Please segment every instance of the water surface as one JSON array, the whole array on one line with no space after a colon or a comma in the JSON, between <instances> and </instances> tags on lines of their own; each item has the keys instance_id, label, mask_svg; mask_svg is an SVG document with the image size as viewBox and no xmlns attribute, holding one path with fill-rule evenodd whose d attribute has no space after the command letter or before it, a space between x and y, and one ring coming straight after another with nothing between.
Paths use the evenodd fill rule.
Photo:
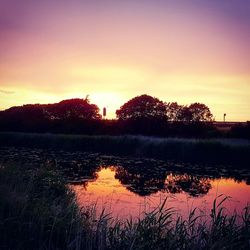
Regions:
<instances>
[{"instance_id":1,"label":"water surface","mask_svg":"<svg viewBox=\"0 0 250 250\"><path fill-rule=\"evenodd\" d=\"M141 216L146 212L150 211L167 199L167 207L174 207L181 214L186 216L190 210L196 207L198 208L197 212L202 214L209 215L211 211L213 201L217 196L222 194L231 197L223 204L226 208L226 211L231 214L235 211L242 212L243 208L250 202L250 169L236 169L229 166L218 165L214 166L201 164L191 164L150 159L140 159L109 156L88 153L76 151L71 152L58 150L59 151L24 148L14 148L6 147L0 149L0 165L9 164L16 164L20 167L27 165L41 167L48 165L61 172L76 195L79 206L88 206L95 203L99 212L103 208L108 212L112 213L113 217L126 218L129 216L136 217Z\"/></svg>"},{"instance_id":2,"label":"water surface","mask_svg":"<svg viewBox=\"0 0 250 250\"><path fill-rule=\"evenodd\" d=\"M186 174L167 173L160 179L155 178L153 174L151 178L146 178L142 174L131 174L121 167L113 166L101 167L97 172L94 179L87 180L80 184L71 185L71 187L77 195L77 199L80 206L86 206L90 204L96 204L99 210L105 208L105 212L112 213L113 217L125 218L129 216L136 217L141 217L145 212L149 212L158 206L167 198L167 206L175 208L178 213L185 216L195 207L199 208L197 213L206 215L210 214L214 199L221 194L231 197L223 205L227 208L227 212L231 214L235 211L241 212L250 200L250 185L247 185L246 181L237 181L232 178L211 178Z\"/></svg>"}]
</instances>

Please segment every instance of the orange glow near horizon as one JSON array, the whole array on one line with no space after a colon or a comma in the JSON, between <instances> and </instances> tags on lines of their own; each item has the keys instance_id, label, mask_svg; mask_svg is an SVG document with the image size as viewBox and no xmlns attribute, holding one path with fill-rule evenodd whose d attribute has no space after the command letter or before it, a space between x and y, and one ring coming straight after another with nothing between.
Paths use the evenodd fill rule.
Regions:
<instances>
[{"instance_id":1,"label":"orange glow near horizon","mask_svg":"<svg viewBox=\"0 0 250 250\"><path fill-rule=\"evenodd\" d=\"M183 1L129 1L72 1L59 4L46 1L23 4L16 0L10 1L2 0L0 30L0 110L13 106L31 103L53 103L64 99L89 96L91 102L97 104L101 110L105 106L108 112L107 118L115 118L115 110L131 98L143 94L149 94L167 102L176 101L180 104L189 104L193 102L201 102L209 106L217 121L221 121L225 112L229 121L243 121L250 120L250 20L250 5L248 1L242 0L236 3L229 3L225 0L220 1L210 0L197 3L197 0Z\"/></svg>"}]
</instances>

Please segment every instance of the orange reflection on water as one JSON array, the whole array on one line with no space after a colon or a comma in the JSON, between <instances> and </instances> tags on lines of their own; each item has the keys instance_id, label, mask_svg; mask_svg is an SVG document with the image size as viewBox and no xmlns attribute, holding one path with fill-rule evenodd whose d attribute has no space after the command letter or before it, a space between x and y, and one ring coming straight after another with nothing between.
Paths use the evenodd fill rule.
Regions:
<instances>
[{"instance_id":1,"label":"orange reflection on water","mask_svg":"<svg viewBox=\"0 0 250 250\"><path fill-rule=\"evenodd\" d=\"M117 177L116 172L119 170L115 167L103 167L98 173L97 171L98 176L96 180L83 184L71 185L72 190L76 193L77 200L80 206L84 206L96 203L99 210L105 208L105 212L111 212L114 217L124 218L129 216L136 217L141 216L144 212L148 212L159 205L167 197L167 207L173 207L177 210L179 214L186 216L190 210L196 207L200 208L203 214L209 215L212 207L213 201L218 195L223 194L231 197L231 199L225 202L224 205L231 214L235 209L240 213L250 200L250 185L248 185L244 182L236 182L232 179L227 179L223 178L217 179L200 178L186 175L175 175L170 174L166 177L164 189L160 189L148 195L144 196L139 195L133 184L122 184L120 180ZM200 195L194 195L193 189L201 189Z\"/></svg>"},{"instance_id":2,"label":"orange reflection on water","mask_svg":"<svg viewBox=\"0 0 250 250\"><path fill-rule=\"evenodd\" d=\"M96 181L90 182L85 188L83 184L77 185L71 185L71 187L76 194L78 202L81 206L87 205L91 203L97 203L99 209L105 208L106 212L111 212L115 215L120 216L126 216L130 215L136 216L140 214L140 208L139 210L141 200L139 196L127 190L125 186L122 185L118 179L115 179L115 170L112 168L102 168L98 173L98 177Z\"/></svg>"}]
</instances>

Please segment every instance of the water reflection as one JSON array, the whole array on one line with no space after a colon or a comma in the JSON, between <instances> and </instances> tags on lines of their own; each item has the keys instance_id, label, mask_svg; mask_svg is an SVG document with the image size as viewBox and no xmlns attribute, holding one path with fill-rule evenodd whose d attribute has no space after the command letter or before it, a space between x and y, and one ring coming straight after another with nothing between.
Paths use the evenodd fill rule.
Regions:
<instances>
[{"instance_id":1,"label":"water reflection","mask_svg":"<svg viewBox=\"0 0 250 250\"><path fill-rule=\"evenodd\" d=\"M114 216L123 217L131 216L136 217L140 216L144 213L150 211L156 207L167 197L169 206L176 208L180 214L186 216L191 208L198 207L202 212L209 215L212 204L215 197L220 194L226 194L232 197L231 201L226 202L227 211L232 213L235 209L241 211L250 199L250 186L244 182L237 182L229 178L206 178L198 176L192 176L188 174L178 174L168 173L158 178L156 174L150 178L149 174L130 172L120 166L107 166L99 168L97 175L97 179L88 183L88 185L84 184L70 185L75 192L80 206L85 206L91 203L97 203L99 209L105 208L107 212L111 212Z\"/></svg>"},{"instance_id":2,"label":"water reflection","mask_svg":"<svg viewBox=\"0 0 250 250\"><path fill-rule=\"evenodd\" d=\"M155 193L159 191L175 194L185 192L191 196L195 197L207 194L211 186L210 182L210 178L205 178L188 174L173 174L172 172L168 173L168 172L162 169L161 171L148 170L143 172L137 169L126 169L120 166L107 166L105 167L97 166L93 168L82 169L74 168L65 168L64 173L67 177L70 184L75 185L82 185L86 190L89 182L93 182L97 180L99 176L99 171L102 169L109 169L115 173L114 178L118 180L128 190L132 192L141 196L148 196Z\"/></svg>"},{"instance_id":3,"label":"water reflection","mask_svg":"<svg viewBox=\"0 0 250 250\"><path fill-rule=\"evenodd\" d=\"M130 170L126 169L122 167L116 167L115 170L115 178L119 180L121 184L125 185L128 190L137 194L141 196L146 196L150 195L159 191L163 191L174 194L178 193L185 192L192 196L198 196L203 195L207 193L211 187L210 180L206 178L185 174L168 174L166 171L162 170L158 172L145 171L143 172L138 171L138 169Z\"/></svg>"},{"instance_id":4,"label":"water reflection","mask_svg":"<svg viewBox=\"0 0 250 250\"><path fill-rule=\"evenodd\" d=\"M220 166L196 165L176 163L150 159L133 159L78 152L52 151L37 149L30 149L0 148L0 164L10 163L22 165L24 164L41 167L45 164L60 170L68 181L71 187L76 193L79 205L87 205L92 202L111 209L113 214L121 216L131 215L136 216L155 207L167 197L170 205L179 209L183 213L189 211L191 207L197 207L210 213L213 199L220 194L228 195L232 197L231 203L227 205L227 209L231 211L235 209L241 210L250 200L250 174L248 169L240 169L234 170L227 166Z\"/></svg>"},{"instance_id":5,"label":"water reflection","mask_svg":"<svg viewBox=\"0 0 250 250\"><path fill-rule=\"evenodd\" d=\"M119 180L121 184L125 185L128 190L142 196L146 196L157 192L164 189L166 176L166 172L162 170L156 173L151 173L151 174L147 171L141 172L143 171L138 171L138 169L126 169L122 167L116 167L115 170L115 178Z\"/></svg>"},{"instance_id":6,"label":"water reflection","mask_svg":"<svg viewBox=\"0 0 250 250\"><path fill-rule=\"evenodd\" d=\"M208 192L212 187L210 179L186 174L180 175L179 175L172 174L168 175L165 181L165 189L167 192L176 194L177 193L185 192L194 197L201 196L207 194Z\"/></svg>"}]
</instances>

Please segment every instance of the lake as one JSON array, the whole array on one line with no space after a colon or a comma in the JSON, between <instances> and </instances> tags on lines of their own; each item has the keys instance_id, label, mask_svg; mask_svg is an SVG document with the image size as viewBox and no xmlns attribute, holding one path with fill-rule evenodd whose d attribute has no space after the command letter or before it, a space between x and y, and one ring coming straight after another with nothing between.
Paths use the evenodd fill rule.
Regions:
<instances>
[{"instance_id":1,"label":"lake","mask_svg":"<svg viewBox=\"0 0 250 250\"><path fill-rule=\"evenodd\" d=\"M21 167L23 164L42 167L44 164L49 165L62 173L67 180L69 186L75 193L79 206L90 206L95 204L99 213L104 208L106 212L117 218L140 217L156 208L167 198L166 206L174 208L177 212L185 217L194 208L198 208L197 213L203 215L209 215L215 198L221 194L231 197L223 204L226 208L228 213L232 214L235 211L242 212L243 208L250 202L250 174L248 169L233 169L229 166L218 165L218 166L191 164L169 161L165 161L150 159L129 158L87 153L74 151L74 152L21 148L0 148L1 164L17 164Z\"/></svg>"}]
</instances>

